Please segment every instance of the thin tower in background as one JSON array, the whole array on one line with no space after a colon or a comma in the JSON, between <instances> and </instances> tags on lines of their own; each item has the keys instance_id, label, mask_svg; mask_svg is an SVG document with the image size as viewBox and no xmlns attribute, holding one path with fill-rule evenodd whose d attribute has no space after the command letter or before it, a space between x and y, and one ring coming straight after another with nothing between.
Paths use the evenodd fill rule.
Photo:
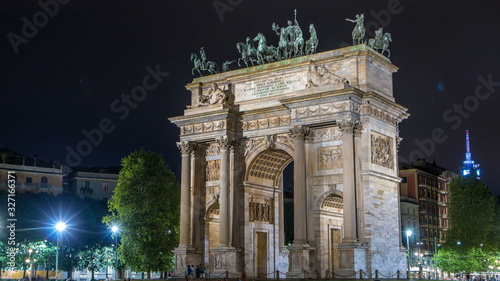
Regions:
<instances>
[{"instance_id":1,"label":"thin tower in background","mask_svg":"<svg viewBox=\"0 0 500 281\"><path fill-rule=\"evenodd\" d=\"M462 176L480 179L480 175L481 175L480 171L479 164L475 164L475 162L472 158L470 150L470 141L469 132L470 131L466 130L466 148L465 161L463 161L463 165L461 168L461 172Z\"/></svg>"}]
</instances>

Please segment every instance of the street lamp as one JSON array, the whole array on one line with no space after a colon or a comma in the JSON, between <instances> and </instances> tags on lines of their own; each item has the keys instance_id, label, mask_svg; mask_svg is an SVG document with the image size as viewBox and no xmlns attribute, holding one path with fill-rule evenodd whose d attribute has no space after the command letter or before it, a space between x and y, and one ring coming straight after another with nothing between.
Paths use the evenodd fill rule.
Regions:
<instances>
[{"instance_id":1,"label":"street lamp","mask_svg":"<svg viewBox=\"0 0 500 281\"><path fill-rule=\"evenodd\" d=\"M57 281L58 277L58 268L59 252L60 236L62 231L64 231L66 227L66 224L63 222L58 222L55 227L58 232L57 234L57 238L56 257L56 274L55 278Z\"/></svg>"},{"instance_id":2,"label":"street lamp","mask_svg":"<svg viewBox=\"0 0 500 281\"><path fill-rule=\"evenodd\" d=\"M115 225L111 227L111 230L115 238L115 257L114 261L115 269L115 275L114 279L116 280L118 276L117 275L118 268L117 259L117 249L118 245L117 244L117 240L118 234L117 234L119 230L118 226Z\"/></svg>"},{"instance_id":3,"label":"street lamp","mask_svg":"<svg viewBox=\"0 0 500 281\"><path fill-rule=\"evenodd\" d=\"M409 238L412 234L412 232L411 230L407 230L406 233L407 243L406 247L407 245L407 279L411 278L410 277L410 251Z\"/></svg>"}]
</instances>

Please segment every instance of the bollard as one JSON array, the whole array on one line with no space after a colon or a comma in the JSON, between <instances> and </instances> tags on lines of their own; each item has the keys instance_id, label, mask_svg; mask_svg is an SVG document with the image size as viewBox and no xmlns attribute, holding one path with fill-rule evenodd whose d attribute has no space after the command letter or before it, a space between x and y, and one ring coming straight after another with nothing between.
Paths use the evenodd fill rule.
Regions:
<instances>
[{"instance_id":1,"label":"bollard","mask_svg":"<svg viewBox=\"0 0 500 281\"><path fill-rule=\"evenodd\" d=\"M398 269L397 274L397 278L399 281L400 277L400 272Z\"/></svg>"},{"instance_id":2,"label":"bollard","mask_svg":"<svg viewBox=\"0 0 500 281\"><path fill-rule=\"evenodd\" d=\"M360 269L360 278L358 279L363 279L363 271L364 270Z\"/></svg>"},{"instance_id":3,"label":"bollard","mask_svg":"<svg viewBox=\"0 0 500 281\"><path fill-rule=\"evenodd\" d=\"M375 270L375 279L376 279L380 278L378 276L379 273L378 270Z\"/></svg>"}]
</instances>

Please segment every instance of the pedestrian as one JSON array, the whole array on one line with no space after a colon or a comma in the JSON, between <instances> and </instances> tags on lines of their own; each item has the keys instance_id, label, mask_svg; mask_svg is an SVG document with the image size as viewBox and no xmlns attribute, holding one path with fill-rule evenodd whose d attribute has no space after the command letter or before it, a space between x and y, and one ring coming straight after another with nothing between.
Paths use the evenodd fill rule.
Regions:
<instances>
[{"instance_id":1,"label":"pedestrian","mask_svg":"<svg viewBox=\"0 0 500 281\"><path fill-rule=\"evenodd\" d=\"M193 268L192 269L190 265L188 265L186 271L186 280L189 280L187 281L191 280L192 276ZM194 265L193 266L194 268Z\"/></svg>"},{"instance_id":2,"label":"pedestrian","mask_svg":"<svg viewBox=\"0 0 500 281\"><path fill-rule=\"evenodd\" d=\"M195 278L198 279L200 278L201 272L201 265L197 265L195 272Z\"/></svg>"},{"instance_id":3,"label":"pedestrian","mask_svg":"<svg viewBox=\"0 0 500 281\"><path fill-rule=\"evenodd\" d=\"M203 281L207 280L206 279L206 268L204 267L202 267L201 277Z\"/></svg>"}]
</instances>

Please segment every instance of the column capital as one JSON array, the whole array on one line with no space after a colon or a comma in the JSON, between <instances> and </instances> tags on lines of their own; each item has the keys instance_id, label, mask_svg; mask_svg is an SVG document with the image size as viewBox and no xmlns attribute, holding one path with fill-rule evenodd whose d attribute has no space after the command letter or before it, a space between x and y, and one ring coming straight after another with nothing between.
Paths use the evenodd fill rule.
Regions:
<instances>
[{"instance_id":1,"label":"column capital","mask_svg":"<svg viewBox=\"0 0 500 281\"><path fill-rule=\"evenodd\" d=\"M222 136L216 138L216 142L217 142L221 150L227 150L231 148L234 145L235 141L234 139L228 136Z\"/></svg>"},{"instance_id":2,"label":"column capital","mask_svg":"<svg viewBox=\"0 0 500 281\"><path fill-rule=\"evenodd\" d=\"M353 134L356 136L360 136L363 130L363 124L364 123L359 120L343 119L345 120L340 120L338 121L339 127L340 130L343 135L348 134Z\"/></svg>"},{"instance_id":3,"label":"column capital","mask_svg":"<svg viewBox=\"0 0 500 281\"><path fill-rule=\"evenodd\" d=\"M308 127L300 125L297 125L290 129L290 134L293 139L303 139L310 134L312 134L312 130Z\"/></svg>"},{"instance_id":4,"label":"column capital","mask_svg":"<svg viewBox=\"0 0 500 281\"><path fill-rule=\"evenodd\" d=\"M181 155L189 155L194 149L196 144L192 142L187 141L183 141L181 142L177 142L177 145L181 152Z\"/></svg>"}]
</instances>

